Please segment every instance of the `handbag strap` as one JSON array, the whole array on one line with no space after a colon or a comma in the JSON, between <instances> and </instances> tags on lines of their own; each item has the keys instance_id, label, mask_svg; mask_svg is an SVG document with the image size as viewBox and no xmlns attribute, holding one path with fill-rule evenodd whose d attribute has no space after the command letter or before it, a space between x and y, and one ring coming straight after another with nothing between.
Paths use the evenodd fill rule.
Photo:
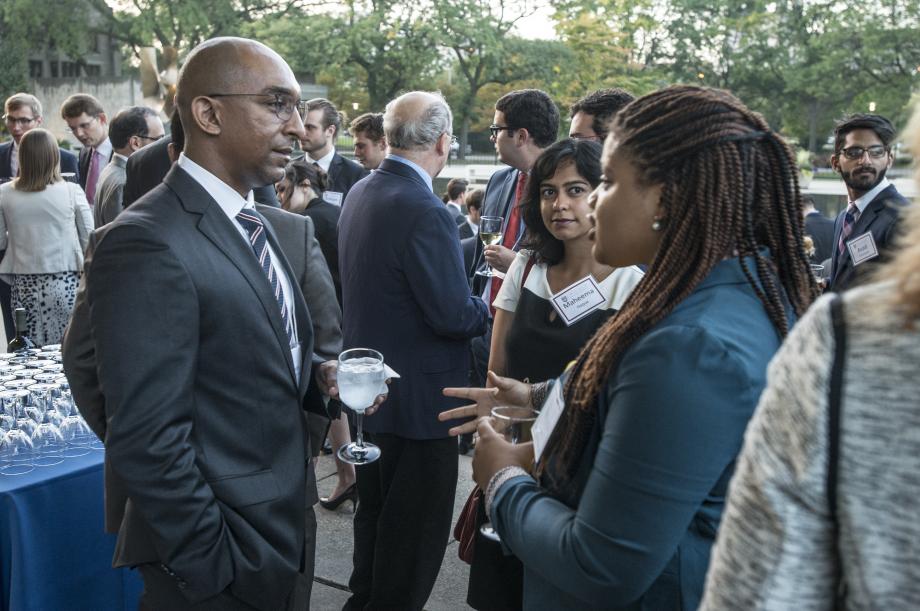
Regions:
<instances>
[{"instance_id":1,"label":"handbag strap","mask_svg":"<svg viewBox=\"0 0 920 611\"><path fill-rule=\"evenodd\" d=\"M846 348L846 329L843 300L841 294L836 294L830 304L830 308L834 339L834 353L828 391L828 419L827 426L828 460L826 480L827 498L834 540L834 544L839 568L836 595L838 603L845 597L845 587L842 568L842 552L840 544L840 529L837 494L840 445L842 390ZM844 608L838 604L836 608Z\"/></svg>"},{"instance_id":2,"label":"handbag strap","mask_svg":"<svg viewBox=\"0 0 920 611\"><path fill-rule=\"evenodd\" d=\"M523 272L520 286L520 290L523 291L524 286L529 275L535 263L535 257L532 253L527 261Z\"/></svg>"}]
</instances>

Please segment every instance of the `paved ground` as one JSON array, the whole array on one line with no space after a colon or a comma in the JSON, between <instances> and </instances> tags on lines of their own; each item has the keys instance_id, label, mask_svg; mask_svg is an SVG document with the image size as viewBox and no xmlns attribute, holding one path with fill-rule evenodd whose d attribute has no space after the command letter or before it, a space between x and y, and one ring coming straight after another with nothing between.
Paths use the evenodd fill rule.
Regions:
<instances>
[{"instance_id":1,"label":"paved ground","mask_svg":"<svg viewBox=\"0 0 920 611\"><path fill-rule=\"evenodd\" d=\"M345 503L334 512L323 509L318 503L315 508L318 524L316 556L316 568L310 608L315 611L339 611L348 597L347 583L352 567L352 511L350 503ZM437 582L425 608L430 611L450 611L471 609L465 603L469 566L457 558L457 542L451 537ZM473 487L470 457L460 456L458 485L452 524L456 522L458 514ZM336 482L334 461L328 456L321 456L317 468L318 489L321 497L329 495Z\"/></svg>"}]
</instances>

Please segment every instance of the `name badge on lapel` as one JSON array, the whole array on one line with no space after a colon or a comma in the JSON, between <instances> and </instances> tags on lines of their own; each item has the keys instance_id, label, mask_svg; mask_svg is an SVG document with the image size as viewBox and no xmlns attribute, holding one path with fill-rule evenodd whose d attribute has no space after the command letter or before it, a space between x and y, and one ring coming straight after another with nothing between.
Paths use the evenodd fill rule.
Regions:
<instances>
[{"instance_id":1,"label":"name badge on lapel","mask_svg":"<svg viewBox=\"0 0 920 611\"><path fill-rule=\"evenodd\" d=\"M540 408L539 415L533 425L531 430L534 446L534 457L535 463L539 461L542 453L562 413L564 406L562 389L564 385L560 380L556 380L549 395Z\"/></svg>"},{"instance_id":2,"label":"name badge on lapel","mask_svg":"<svg viewBox=\"0 0 920 611\"><path fill-rule=\"evenodd\" d=\"M871 232L867 232L847 242L847 246L851 258L855 267L867 261L878 257L879 253L878 249Z\"/></svg>"},{"instance_id":3,"label":"name badge on lapel","mask_svg":"<svg viewBox=\"0 0 920 611\"><path fill-rule=\"evenodd\" d=\"M343 199L343 193L339 192L329 191L325 191L323 194L323 200L333 205L340 207L342 203Z\"/></svg>"},{"instance_id":4,"label":"name badge on lapel","mask_svg":"<svg viewBox=\"0 0 920 611\"><path fill-rule=\"evenodd\" d=\"M589 275L582 279L561 290L551 298L552 304L563 321L569 326L580 320L607 302L593 276Z\"/></svg>"}]
</instances>

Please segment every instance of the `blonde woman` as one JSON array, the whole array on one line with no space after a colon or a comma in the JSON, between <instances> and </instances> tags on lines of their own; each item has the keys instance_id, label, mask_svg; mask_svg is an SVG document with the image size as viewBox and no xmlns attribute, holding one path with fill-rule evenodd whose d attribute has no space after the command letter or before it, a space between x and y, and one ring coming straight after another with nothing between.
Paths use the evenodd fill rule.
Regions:
<instances>
[{"instance_id":1,"label":"blonde woman","mask_svg":"<svg viewBox=\"0 0 920 611\"><path fill-rule=\"evenodd\" d=\"M12 286L12 307L27 309L27 333L38 345L60 343L73 306L85 249L93 224L92 215L84 193L78 185L63 181L60 171L60 153L54 137L46 129L36 128L23 135L18 152L19 178L0 186L0 249L6 248L6 254L0 265L0 276Z\"/></svg>"},{"instance_id":2,"label":"blonde woman","mask_svg":"<svg viewBox=\"0 0 920 611\"><path fill-rule=\"evenodd\" d=\"M920 609L920 501L920 306L920 207L911 206L894 260L881 269L875 283L847 292L842 297L843 334L835 335L831 295L821 298L797 325L770 366L767 387L749 427L708 574L703 609L832 609ZM841 381L836 410L829 410L832 366L838 346L836 336L843 340ZM920 151L920 104L906 133L915 158Z\"/></svg>"}]
</instances>

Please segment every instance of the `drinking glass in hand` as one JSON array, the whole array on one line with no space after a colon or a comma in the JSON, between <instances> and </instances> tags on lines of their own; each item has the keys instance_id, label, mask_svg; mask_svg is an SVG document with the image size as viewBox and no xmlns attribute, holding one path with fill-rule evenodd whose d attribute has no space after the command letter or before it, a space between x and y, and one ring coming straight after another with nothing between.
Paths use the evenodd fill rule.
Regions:
<instances>
[{"instance_id":1,"label":"drinking glass in hand","mask_svg":"<svg viewBox=\"0 0 920 611\"><path fill-rule=\"evenodd\" d=\"M528 407L506 406L497 406L491 410L492 421L496 431L504 436L507 441L513 444L526 443L532 441L531 429L539 414L538 410ZM500 536L492 527L490 522L486 522L479 528L483 536L493 541L500 542Z\"/></svg>"},{"instance_id":2,"label":"drinking glass in hand","mask_svg":"<svg viewBox=\"0 0 920 611\"><path fill-rule=\"evenodd\" d=\"M363 417L365 410L372 406L377 396L381 393L385 383L384 360L382 354L374 350L362 348L356 348L342 352L338 357L337 384L340 401L356 413L357 440L341 447L336 454L344 462L356 465L368 464L378 459L381 453L378 446L363 441Z\"/></svg>"},{"instance_id":3,"label":"drinking glass in hand","mask_svg":"<svg viewBox=\"0 0 920 611\"><path fill-rule=\"evenodd\" d=\"M502 225L503 221L502 217L480 216L479 233L479 239L483 242L484 246L488 246L500 243L502 238ZM487 261L485 269L477 271L476 274L481 276L490 277L494 275L490 266Z\"/></svg>"}]
</instances>

